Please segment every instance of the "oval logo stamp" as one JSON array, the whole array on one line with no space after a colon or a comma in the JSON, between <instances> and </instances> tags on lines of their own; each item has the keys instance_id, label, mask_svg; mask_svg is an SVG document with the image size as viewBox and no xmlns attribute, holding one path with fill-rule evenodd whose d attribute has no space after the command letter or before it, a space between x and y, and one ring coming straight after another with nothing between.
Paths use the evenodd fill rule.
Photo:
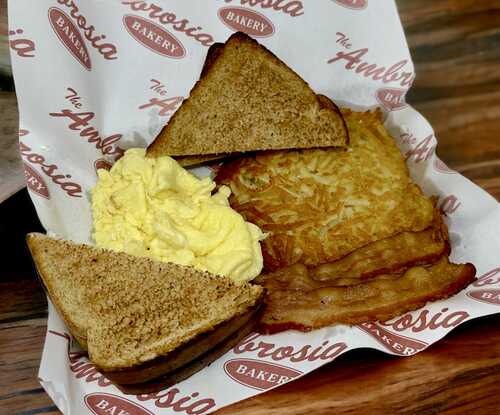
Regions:
<instances>
[{"instance_id":1,"label":"oval logo stamp","mask_svg":"<svg viewBox=\"0 0 500 415\"><path fill-rule=\"evenodd\" d=\"M24 168L25 180L27 184L28 188L40 196L46 199L50 199L49 191L47 186L45 182L41 176L31 166L24 162Z\"/></svg>"},{"instance_id":2,"label":"oval logo stamp","mask_svg":"<svg viewBox=\"0 0 500 415\"><path fill-rule=\"evenodd\" d=\"M123 22L127 31L134 39L147 48L158 54L169 58L180 59L186 56L186 51L184 47L178 39L164 28L149 20L135 15L125 15L123 18Z\"/></svg>"},{"instance_id":3,"label":"oval logo stamp","mask_svg":"<svg viewBox=\"0 0 500 415\"><path fill-rule=\"evenodd\" d=\"M285 383L302 375L302 372L282 365L267 362L254 359L234 359L227 361L224 365L224 369L227 375L235 381L245 386L259 390L267 390Z\"/></svg>"},{"instance_id":4,"label":"oval logo stamp","mask_svg":"<svg viewBox=\"0 0 500 415\"><path fill-rule=\"evenodd\" d=\"M153 415L153 413L141 406L125 398L115 395L107 393L92 393L85 396L84 400L86 405L94 415L100 415L119 414L128 415Z\"/></svg>"},{"instance_id":5,"label":"oval logo stamp","mask_svg":"<svg viewBox=\"0 0 500 415\"><path fill-rule=\"evenodd\" d=\"M275 32L275 28L272 22L263 14L247 8L232 6L234 7L224 7L218 10L218 17L226 26L235 31L240 31L255 37L267 37L272 36Z\"/></svg>"},{"instance_id":6,"label":"oval logo stamp","mask_svg":"<svg viewBox=\"0 0 500 415\"><path fill-rule=\"evenodd\" d=\"M480 290L475 290L471 291L466 294L469 297L473 299L484 303L496 305L500 305L500 289L484 289Z\"/></svg>"},{"instance_id":7,"label":"oval logo stamp","mask_svg":"<svg viewBox=\"0 0 500 415\"><path fill-rule=\"evenodd\" d=\"M91 71L92 66L90 57L82 36L78 29L67 14L61 10L55 7L51 7L48 11L48 16L51 26L61 42L70 53L86 70Z\"/></svg>"},{"instance_id":8,"label":"oval logo stamp","mask_svg":"<svg viewBox=\"0 0 500 415\"><path fill-rule=\"evenodd\" d=\"M398 355L405 356L412 355L426 348L428 344L422 341L410 338L399 334L395 334L375 323L368 322L357 325L357 327L366 333L370 335L387 349Z\"/></svg>"},{"instance_id":9,"label":"oval logo stamp","mask_svg":"<svg viewBox=\"0 0 500 415\"><path fill-rule=\"evenodd\" d=\"M396 88L381 88L376 91L376 99L385 109L389 111L393 111L401 109L407 106L405 99L405 95L408 90Z\"/></svg>"}]
</instances>

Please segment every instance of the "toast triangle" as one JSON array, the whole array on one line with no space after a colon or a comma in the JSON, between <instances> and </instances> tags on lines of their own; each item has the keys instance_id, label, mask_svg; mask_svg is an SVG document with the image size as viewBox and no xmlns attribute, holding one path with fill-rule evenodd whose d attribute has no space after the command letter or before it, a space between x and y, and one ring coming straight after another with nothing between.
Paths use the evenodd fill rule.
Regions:
<instances>
[{"instance_id":1,"label":"toast triangle","mask_svg":"<svg viewBox=\"0 0 500 415\"><path fill-rule=\"evenodd\" d=\"M263 288L248 283L237 284L228 278L214 275L189 267L166 263L53 238L37 233L27 235L27 242L40 277L53 303L73 334L88 351L90 359L103 371L110 371L133 367L166 355L201 334L209 332L221 324L245 312L259 301Z\"/></svg>"},{"instance_id":2,"label":"toast triangle","mask_svg":"<svg viewBox=\"0 0 500 415\"><path fill-rule=\"evenodd\" d=\"M267 49L245 34L239 32L232 35L224 45L216 44L211 46L200 79L191 91L190 96L183 103L148 149L147 156L156 157L165 155L174 156L196 156L224 154L247 151L347 146L348 140L347 128L340 112L333 102L326 97L320 97L314 93L306 82ZM189 158L184 164L193 164ZM199 162L202 158L193 159Z\"/></svg>"}]
</instances>

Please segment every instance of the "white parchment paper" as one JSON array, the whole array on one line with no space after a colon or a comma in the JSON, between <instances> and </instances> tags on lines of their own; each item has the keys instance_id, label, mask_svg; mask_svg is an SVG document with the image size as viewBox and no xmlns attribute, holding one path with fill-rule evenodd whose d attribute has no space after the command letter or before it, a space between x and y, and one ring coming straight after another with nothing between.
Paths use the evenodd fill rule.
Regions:
<instances>
[{"instance_id":1,"label":"white parchment paper","mask_svg":"<svg viewBox=\"0 0 500 415\"><path fill-rule=\"evenodd\" d=\"M412 176L428 195L438 195L440 207L446 212L453 248L452 260L475 263L480 280L459 294L388 322L325 328L307 334L291 331L271 336L253 334L222 358L182 383L152 395L126 396L95 370L73 342L62 320L50 305L47 337L39 374L40 381L61 411L67 414L206 413L294 380L353 348L368 347L403 356L421 351L464 321L500 311L500 206L491 196L443 164L435 155L436 138L429 123L403 99L414 78L413 66L394 2L389 0L153 0L9 0L9 28L16 44L11 53L20 111L20 145L30 195L46 231L79 242L91 243L91 216L89 191L96 183L96 169L111 165L127 148L148 145L198 79L209 45L225 41L236 29L250 33L303 77L317 93L325 94L338 103L358 110L381 106L386 113L386 124L406 157ZM196 171L207 175L207 168Z\"/></svg>"}]
</instances>

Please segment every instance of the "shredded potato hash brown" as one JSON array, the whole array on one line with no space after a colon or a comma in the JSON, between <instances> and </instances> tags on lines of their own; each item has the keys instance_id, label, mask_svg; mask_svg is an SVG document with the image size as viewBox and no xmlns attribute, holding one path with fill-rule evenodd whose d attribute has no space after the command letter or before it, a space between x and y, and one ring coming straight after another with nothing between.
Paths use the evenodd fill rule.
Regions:
<instances>
[{"instance_id":1,"label":"shredded potato hash brown","mask_svg":"<svg viewBox=\"0 0 500 415\"><path fill-rule=\"evenodd\" d=\"M266 152L239 158L223 166L216 177L217 183L229 185L233 193L230 199L231 206L269 235L262 245L266 271L270 271L297 263L313 266L334 261L370 243L404 232L418 232L428 228L433 219L433 204L411 180L404 160L394 141L385 129L379 111L360 113L343 110L350 137L350 146L347 150L325 149L293 151Z\"/></svg>"}]
</instances>

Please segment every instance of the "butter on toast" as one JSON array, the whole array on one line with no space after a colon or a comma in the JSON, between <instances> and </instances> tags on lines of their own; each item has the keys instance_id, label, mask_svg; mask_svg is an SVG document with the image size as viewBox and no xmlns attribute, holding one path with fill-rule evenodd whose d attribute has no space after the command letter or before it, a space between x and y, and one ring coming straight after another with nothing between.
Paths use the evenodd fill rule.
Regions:
<instances>
[{"instance_id":1,"label":"butter on toast","mask_svg":"<svg viewBox=\"0 0 500 415\"><path fill-rule=\"evenodd\" d=\"M148 156L155 157L163 155L176 156L197 156L194 161L199 161L201 156L261 150L292 148L343 147L348 144L348 133L343 119L337 107L327 98L317 96L303 79L269 51L245 34L239 32L232 35L224 45L212 45L200 78L186 99L148 149Z\"/></svg>"}]
</instances>

